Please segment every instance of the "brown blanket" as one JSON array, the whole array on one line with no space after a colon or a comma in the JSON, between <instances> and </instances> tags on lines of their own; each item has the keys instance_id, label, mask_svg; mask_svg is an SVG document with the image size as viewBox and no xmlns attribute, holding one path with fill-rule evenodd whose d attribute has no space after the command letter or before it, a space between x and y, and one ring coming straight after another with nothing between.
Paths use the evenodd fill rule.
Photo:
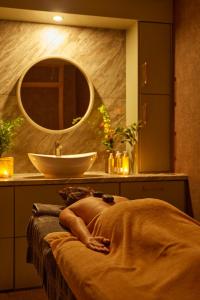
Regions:
<instances>
[{"instance_id":1,"label":"brown blanket","mask_svg":"<svg viewBox=\"0 0 200 300\"><path fill-rule=\"evenodd\" d=\"M196 221L169 204L163 201L154 199L141 199L117 204L106 210L97 218L93 231L93 235L102 235L111 239L110 253L107 255L96 252L89 249L69 233L52 233L46 236L46 240L50 243L58 265L63 275L69 286L78 300L195 300L200 299L200 224Z\"/></svg>"}]
</instances>

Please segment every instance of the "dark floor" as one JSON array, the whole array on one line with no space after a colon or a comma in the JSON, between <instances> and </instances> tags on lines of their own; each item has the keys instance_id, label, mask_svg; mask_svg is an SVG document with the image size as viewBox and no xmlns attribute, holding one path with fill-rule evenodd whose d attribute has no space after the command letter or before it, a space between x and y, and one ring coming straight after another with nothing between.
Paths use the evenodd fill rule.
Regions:
<instances>
[{"instance_id":1,"label":"dark floor","mask_svg":"<svg viewBox=\"0 0 200 300\"><path fill-rule=\"evenodd\" d=\"M43 289L30 289L28 290L13 291L2 293L1 291L0 296L0 300L48 300L48 299Z\"/></svg>"}]
</instances>

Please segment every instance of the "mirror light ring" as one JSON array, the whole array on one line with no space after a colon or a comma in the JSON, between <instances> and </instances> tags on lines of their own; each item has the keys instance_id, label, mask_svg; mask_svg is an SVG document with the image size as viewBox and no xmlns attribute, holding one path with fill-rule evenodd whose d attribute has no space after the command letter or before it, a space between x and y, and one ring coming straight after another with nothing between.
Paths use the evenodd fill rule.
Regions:
<instances>
[{"instance_id":1,"label":"mirror light ring","mask_svg":"<svg viewBox=\"0 0 200 300\"><path fill-rule=\"evenodd\" d=\"M17 98L20 109L22 113L29 123L36 128L44 132L52 134L63 134L72 131L76 129L87 119L91 112L94 104L94 88L92 83L85 71L80 67L80 65L73 60L62 56L47 56L35 61L28 66L22 73L18 81L17 88ZM36 64L48 59L56 59L63 60L72 64L78 68L81 71L85 78L88 84L89 88L90 95L89 104L86 112L79 122L78 122L72 126L64 129L56 130L50 129L43 127L32 120L25 110L22 103L21 94L21 88L23 80L28 71Z\"/></svg>"}]
</instances>

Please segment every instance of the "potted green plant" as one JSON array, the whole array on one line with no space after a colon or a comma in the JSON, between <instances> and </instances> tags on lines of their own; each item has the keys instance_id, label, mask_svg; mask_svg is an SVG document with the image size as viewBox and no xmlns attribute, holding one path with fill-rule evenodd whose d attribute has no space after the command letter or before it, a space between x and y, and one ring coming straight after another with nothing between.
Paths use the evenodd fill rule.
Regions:
<instances>
[{"instance_id":1,"label":"potted green plant","mask_svg":"<svg viewBox=\"0 0 200 300\"><path fill-rule=\"evenodd\" d=\"M115 130L115 135L121 137L121 143L127 143L131 146L129 147L134 147L138 140L138 132L141 127L142 129L142 122L135 122L129 125L124 127L118 126Z\"/></svg>"},{"instance_id":2,"label":"potted green plant","mask_svg":"<svg viewBox=\"0 0 200 300\"><path fill-rule=\"evenodd\" d=\"M13 175L13 161L14 161L13 157L10 157L2 156L11 149L13 145L13 140L16 134L18 128L22 125L23 121L23 117L17 117L17 118L10 120L0 120L0 177L9 177Z\"/></svg>"},{"instance_id":3,"label":"potted green plant","mask_svg":"<svg viewBox=\"0 0 200 300\"><path fill-rule=\"evenodd\" d=\"M143 124L140 120L139 122L135 122L125 127L119 126L115 129L115 136L119 137L121 142L121 143L125 143L128 144L128 148L130 163L130 173L134 173L137 172L137 164L136 166L137 160L137 150L138 134L139 130L143 127Z\"/></svg>"}]
</instances>

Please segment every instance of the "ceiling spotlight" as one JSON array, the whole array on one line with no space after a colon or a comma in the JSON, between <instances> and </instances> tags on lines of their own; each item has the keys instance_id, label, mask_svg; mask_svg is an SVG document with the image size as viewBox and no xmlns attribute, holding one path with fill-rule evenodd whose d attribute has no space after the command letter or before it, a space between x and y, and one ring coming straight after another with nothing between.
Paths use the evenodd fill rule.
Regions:
<instances>
[{"instance_id":1,"label":"ceiling spotlight","mask_svg":"<svg viewBox=\"0 0 200 300\"><path fill-rule=\"evenodd\" d=\"M61 22L63 19L61 16L57 15L53 17L53 20L56 22Z\"/></svg>"}]
</instances>

